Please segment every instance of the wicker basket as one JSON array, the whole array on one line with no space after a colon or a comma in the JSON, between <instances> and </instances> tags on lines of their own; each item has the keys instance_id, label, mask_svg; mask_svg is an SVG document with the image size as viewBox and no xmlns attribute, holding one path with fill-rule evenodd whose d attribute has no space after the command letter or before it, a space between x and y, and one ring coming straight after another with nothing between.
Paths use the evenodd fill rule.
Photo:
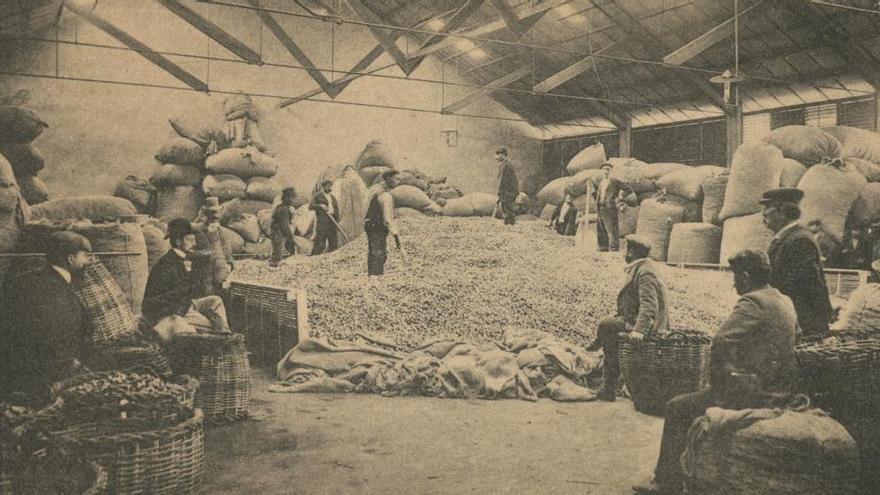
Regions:
<instances>
[{"instance_id":1,"label":"wicker basket","mask_svg":"<svg viewBox=\"0 0 880 495\"><path fill-rule=\"evenodd\" d=\"M96 262L89 265L77 279L74 285L74 291L85 312L90 327L92 345L96 348L101 349L112 345L113 341L131 336L137 332L138 323L124 294L115 280L103 263Z\"/></svg>"},{"instance_id":2,"label":"wicker basket","mask_svg":"<svg viewBox=\"0 0 880 495\"><path fill-rule=\"evenodd\" d=\"M108 348L104 350L106 357L106 365L113 369L119 369L124 370L133 368L144 367L148 369L158 376L165 378L169 377L172 373L171 367L167 358L162 351L157 346L149 344L144 344L140 346L129 346Z\"/></svg>"},{"instance_id":3,"label":"wicker basket","mask_svg":"<svg viewBox=\"0 0 880 495\"><path fill-rule=\"evenodd\" d=\"M91 483L89 487L83 491L81 495L103 495L107 493L108 485L109 481L107 471L98 464L94 462L90 462L88 468L91 475ZM0 468L0 495L13 495L18 493L15 488L15 484L25 482L21 480L16 481L14 474L10 473L4 468ZM69 480L69 472L66 470L57 474L65 480ZM5 465L7 459L2 459ZM28 492L33 493L29 489ZM70 493L66 491L63 493Z\"/></svg>"},{"instance_id":4,"label":"wicker basket","mask_svg":"<svg viewBox=\"0 0 880 495\"><path fill-rule=\"evenodd\" d=\"M187 374L197 379L200 384L195 397L195 406L203 410L207 419L212 422L233 421L247 417L251 386L250 377L250 366L244 336L240 334L182 334L174 337L170 345L169 355L174 372L178 374Z\"/></svg>"},{"instance_id":5,"label":"wicker basket","mask_svg":"<svg viewBox=\"0 0 880 495\"><path fill-rule=\"evenodd\" d=\"M849 417L866 417L875 416L880 410L880 338L854 334L841 334L834 338L823 341L799 345L795 350L805 384L817 405L832 412L833 415L845 415Z\"/></svg>"},{"instance_id":6,"label":"wicker basket","mask_svg":"<svg viewBox=\"0 0 880 495\"><path fill-rule=\"evenodd\" d=\"M641 343L632 343L626 335L622 335L619 342L621 369L636 409L641 412L654 415L663 415L666 403L671 399L679 395L700 391L708 386L710 359L711 338L705 333L691 330L683 331L679 330L659 337L645 337Z\"/></svg>"}]
</instances>

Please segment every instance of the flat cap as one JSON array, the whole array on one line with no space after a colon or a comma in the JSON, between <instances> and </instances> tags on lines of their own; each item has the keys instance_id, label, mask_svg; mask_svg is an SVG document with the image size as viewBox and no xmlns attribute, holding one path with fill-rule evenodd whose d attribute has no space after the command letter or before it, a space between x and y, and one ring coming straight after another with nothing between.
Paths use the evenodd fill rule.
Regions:
<instances>
[{"instance_id":1,"label":"flat cap","mask_svg":"<svg viewBox=\"0 0 880 495\"><path fill-rule=\"evenodd\" d=\"M603 169L608 168L613 169L614 167L614 165L613 164L609 162L604 162L600 167L600 169Z\"/></svg>"},{"instance_id":2,"label":"flat cap","mask_svg":"<svg viewBox=\"0 0 880 495\"><path fill-rule=\"evenodd\" d=\"M728 262L732 270L743 271L747 271L751 273L760 273L769 274L771 270L770 259L765 251L756 249L745 249L728 258Z\"/></svg>"},{"instance_id":3,"label":"flat cap","mask_svg":"<svg viewBox=\"0 0 880 495\"><path fill-rule=\"evenodd\" d=\"M802 190L795 188L778 188L764 192L762 198L759 203L763 205L780 204L791 204L797 206L803 197L804 194Z\"/></svg>"},{"instance_id":4,"label":"flat cap","mask_svg":"<svg viewBox=\"0 0 880 495\"><path fill-rule=\"evenodd\" d=\"M630 234L624 237L627 243L627 246L638 246L643 248L649 251L652 247L650 240L644 236L635 234Z\"/></svg>"}]
</instances>

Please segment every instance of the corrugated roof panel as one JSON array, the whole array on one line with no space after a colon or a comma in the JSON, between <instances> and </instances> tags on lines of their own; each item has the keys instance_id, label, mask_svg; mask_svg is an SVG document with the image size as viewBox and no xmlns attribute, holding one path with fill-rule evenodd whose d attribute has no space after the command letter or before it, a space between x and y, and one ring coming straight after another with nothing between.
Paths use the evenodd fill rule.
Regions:
<instances>
[{"instance_id":1,"label":"corrugated roof panel","mask_svg":"<svg viewBox=\"0 0 880 495\"><path fill-rule=\"evenodd\" d=\"M806 103L799 96L786 86L774 86L767 89L782 103L783 106L796 106Z\"/></svg>"},{"instance_id":2,"label":"corrugated roof panel","mask_svg":"<svg viewBox=\"0 0 880 495\"><path fill-rule=\"evenodd\" d=\"M805 102L810 103L815 103L822 102L827 100L826 96L814 87L801 84L789 85L788 89L794 93Z\"/></svg>"}]
</instances>

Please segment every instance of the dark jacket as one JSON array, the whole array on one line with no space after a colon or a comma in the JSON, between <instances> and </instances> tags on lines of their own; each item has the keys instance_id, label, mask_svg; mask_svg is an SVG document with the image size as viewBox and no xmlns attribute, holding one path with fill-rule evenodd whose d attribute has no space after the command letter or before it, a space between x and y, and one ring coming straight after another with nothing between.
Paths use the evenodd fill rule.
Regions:
<instances>
[{"instance_id":1,"label":"dark jacket","mask_svg":"<svg viewBox=\"0 0 880 495\"><path fill-rule=\"evenodd\" d=\"M287 206L282 203L277 206L273 212L271 224L271 233L273 238L279 236L283 238L293 240L294 235L290 225L293 215L291 211L291 207Z\"/></svg>"},{"instance_id":2,"label":"dark jacket","mask_svg":"<svg viewBox=\"0 0 880 495\"><path fill-rule=\"evenodd\" d=\"M599 203L601 179L597 181L593 190L593 197L597 200L597 209L607 209L617 211L617 206L616 202L621 190L624 197L628 196L633 193L632 188L618 179L612 177L609 179L609 183L602 204Z\"/></svg>"},{"instance_id":3,"label":"dark jacket","mask_svg":"<svg viewBox=\"0 0 880 495\"><path fill-rule=\"evenodd\" d=\"M149 275L146 287L142 309L143 315L149 325L153 325L163 318L175 314L184 315L197 293L197 287L195 283L195 271L187 272L185 267L184 260L170 249L155 265Z\"/></svg>"},{"instance_id":4,"label":"dark jacket","mask_svg":"<svg viewBox=\"0 0 880 495\"><path fill-rule=\"evenodd\" d=\"M798 225L783 233L779 239L774 238L768 249L772 270L770 284L792 300L798 316L798 323L806 336L826 331L832 315L832 309L818 248L810 232L805 227Z\"/></svg>"},{"instance_id":5,"label":"dark jacket","mask_svg":"<svg viewBox=\"0 0 880 495\"><path fill-rule=\"evenodd\" d=\"M873 246L868 236L861 236L858 240L857 245L853 247L852 238L847 236L839 246L832 252L828 258L828 265L834 268L860 270L870 271L873 258Z\"/></svg>"},{"instance_id":6,"label":"dark jacket","mask_svg":"<svg viewBox=\"0 0 880 495\"><path fill-rule=\"evenodd\" d=\"M552 215L550 221L555 227L559 234L569 236L575 236L577 229L577 222L576 224L578 210L572 203L564 218L560 219L561 212L563 203L557 206Z\"/></svg>"},{"instance_id":7,"label":"dark jacket","mask_svg":"<svg viewBox=\"0 0 880 495\"><path fill-rule=\"evenodd\" d=\"M333 222L330 220L330 216L324 209L319 207L319 205L327 205L327 199L322 190L313 195L309 208L316 212L316 220L319 226L323 227L328 226L334 226ZM338 223L340 219L338 202L335 196L331 194L332 204L334 212L332 216L334 220Z\"/></svg>"},{"instance_id":8,"label":"dark jacket","mask_svg":"<svg viewBox=\"0 0 880 495\"><path fill-rule=\"evenodd\" d=\"M727 382L727 377L731 371L756 375L764 392L784 392L795 391L798 369L794 350L797 332L797 316L791 300L776 289L768 287L742 295L730 315L723 323L713 338L711 350L711 387L723 392Z\"/></svg>"},{"instance_id":9,"label":"dark jacket","mask_svg":"<svg viewBox=\"0 0 880 495\"><path fill-rule=\"evenodd\" d=\"M658 277L655 266L652 260L647 259L632 269L624 286L619 293L617 300L618 316L633 327L633 331L648 335L655 335L667 332L668 328L668 312L666 291L665 287Z\"/></svg>"},{"instance_id":10,"label":"dark jacket","mask_svg":"<svg viewBox=\"0 0 880 495\"><path fill-rule=\"evenodd\" d=\"M73 359L84 361L90 337L83 310L71 286L52 267L47 267L24 273L7 280L2 293L0 320L0 348L2 389L6 391L19 391L44 395L48 399L47 386L56 381L67 378L66 372Z\"/></svg>"},{"instance_id":11,"label":"dark jacket","mask_svg":"<svg viewBox=\"0 0 880 495\"><path fill-rule=\"evenodd\" d=\"M505 160L500 166L498 188L498 199L503 202L511 203L515 201L519 193L519 184L513 165L509 160Z\"/></svg>"}]
</instances>

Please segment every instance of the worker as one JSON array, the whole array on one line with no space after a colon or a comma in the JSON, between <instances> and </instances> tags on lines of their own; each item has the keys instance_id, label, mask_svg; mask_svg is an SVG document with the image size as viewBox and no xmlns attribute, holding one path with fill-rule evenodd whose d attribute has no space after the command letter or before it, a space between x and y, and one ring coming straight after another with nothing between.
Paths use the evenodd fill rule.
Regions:
<instances>
[{"instance_id":1,"label":"worker","mask_svg":"<svg viewBox=\"0 0 880 495\"><path fill-rule=\"evenodd\" d=\"M44 405L51 401L50 385L74 375L85 362L90 335L84 319L84 312L71 285L91 261L91 245L85 237L70 231L62 231L51 234L46 247L47 264L39 269L23 273L6 280L1 303L4 317L0 319L2 358L0 365L0 395L7 396L16 392L25 395L20 399L30 405Z\"/></svg>"},{"instance_id":2,"label":"worker","mask_svg":"<svg viewBox=\"0 0 880 495\"><path fill-rule=\"evenodd\" d=\"M312 255L335 251L338 246L338 234L337 229L340 218L338 202L336 198L331 192L332 186L332 181L326 180L321 183L321 190L315 193L312 198L309 208L316 212L316 230L313 250Z\"/></svg>"},{"instance_id":3,"label":"worker","mask_svg":"<svg viewBox=\"0 0 880 495\"><path fill-rule=\"evenodd\" d=\"M619 251L619 235L618 210L625 197L631 203L632 189L627 185L618 179L611 177L613 167L612 163L604 163L601 167L603 176L593 193L597 206L597 243L600 251Z\"/></svg>"},{"instance_id":4,"label":"worker","mask_svg":"<svg viewBox=\"0 0 880 495\"><path fill-rule=\"evenodd\" d=\"M287 252L295 253L294 234L291 224L295 211L294 203L296 196L296 190L292 187L286 187L282 192L280 204L276 206L273 212L270 229L272 242L272 254L270 259L269 266L276 267Z\"/></svg>"},{"instance_id":5,"label":"worker","mask_svg":"<svg viewBox=\"0 0 880 495\"><path fill-rule=\"evenodd\" d=\"M548 226L555 229L560 234L566 236L574 236L577 230L577 224L578 210L574 205L571 193L566 193L564 200L554 211L550 219Z\"/></svg>"},{"instance_id":6,"label":"worker","mask_svg":"<svg viewBox=\"0 0 880 495\"><path fill-rule=\"evenodd\" d=\"M192 258L195 253L196 241L195 231L188 220L179 218L169 221L166 238L170 241L171 249L157 261L150 273L147 281L142 308L144 318L148 326L154 329L162 340L170 340L174 333L203 331L219 333L230 333L224 304L220 296L197 297L199 288L192 265Z\"/></svg>"},{"instance_id":7,"label":"worker","mask_svg":"<svg viewBox=\"0 0 880 495\"><path fill-rule=\"evenodd\" d=\"M834 268L870 271L871 265L873 254L873 247L869 236L861 228L854 226L850 226L847 230L842 242L831 254L828 265Z\"/></svg>"},{"instance_id":8,"label":"worker","mask_svg":"<svg viewBox=\"0 0 880 495\"><path fill-rule=\"evenodd\" d=\"M625 255L627 279L617 298L617 314L613 317L606 317L599 322L595 341L588 347L589 351L603 350L604 355L603 376L603 387L597 395L600 400L615 401L620 371L619 363L618 340L620 334L628 334L629 338L637 342L643 340L645 336L655 336L665 333L668 329L668 314L666 289L659 277L656 266L648 256L651 248L650 240L632 233L626 237L626 255Z\"/></svg>"},{"instance_id":9,"label":"worker","mask_svg":"<svg viewBox=\"0 0 880 495\"><path fill-rule=\"evenodd\" d=\"M780 188L765 192L760 202L763 206L763 222L775 234L768 249L772 269L770 284L784 294L791 298L798 315L798 322L804 336L824 335L827 331L833 312L823 270L819 249L810 231L798 223L800 216L799 203L803 196L803 191L795 188Z\"/></svg>"},{"instance_id":10,"label":"worker","mask_svg":"<svg viewBox=\"0 0 880 495\"><path fill-rule=\"evenodd\" d=\"M398 185L397 175L398 171L390 170L382 173L382 181L371 188L371 194L364 222L364 227L368 241L368 276L379 276L384 274L384 266L387 256L386 240L389 233L394 237L397 249L401 251L401 244L398 227L394 219L394 200L390 191Z\"/></svg>"},{"instance_id":11,"label":"worker","mask_svg":"<svg viewBox=\"0 0 880 495\"><path fill-rule=\"evenodd\" d=\"M667 404L659 457L653 480L646 485L632 487L636 493L681 493L683 480L680 459L685 449L687 434L694 420L703 415L707 408L714 406L735 409L760 407L762 394L786 394L796 391L798 370L795 353L797 326L797 315L791 300L769 284L771 273L770 259L764 251L749 249L733 255L728 261L733 274L735 288L740 297L728 318L723 322L712 340L711 349L710 386L705 390L672 398Z\"/></svg>"},{"instance_id":12,"label":"worker","mask_svg":"<svg viewBox=\"0 0 880 495\"><path fill-rule=\"evenodd\" d=\"M519 184L514 167L508 156L508 151L506 147L500 147L495 150L495 159L499 163L498 182L498 206L504 218L504 225L514 225L516 217L515 206L515 202L519 192Z\"/></svg>"}]
</instances>

